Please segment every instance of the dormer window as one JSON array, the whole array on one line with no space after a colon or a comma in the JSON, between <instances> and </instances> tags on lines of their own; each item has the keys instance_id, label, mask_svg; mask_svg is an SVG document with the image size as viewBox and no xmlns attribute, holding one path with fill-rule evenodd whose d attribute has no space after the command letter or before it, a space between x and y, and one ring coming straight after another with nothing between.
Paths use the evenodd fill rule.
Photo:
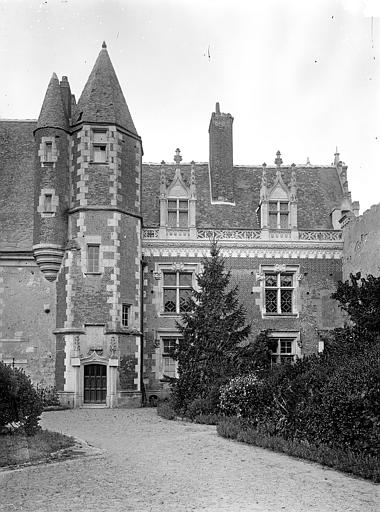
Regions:
<instances>
[{"instance_id":1,"label":"dormer window","mask_svg":"<svg viewBox=\"0 0 380 512\"><path fill-rule=\"evenodd\" d=\"M92 130L92 161L95 163L106 163L108 159L107 157L108 139L108 135L107 130L97 130Z\"/></svg>"},{"instance_id":2,"label":"dormer window","mask_svg":"<svg viewBox=\"0 0 380 512\"><path fill-rule=\"evenodd\" d=\"M289 229L289 202L281 201L269 201L269 229Z\"/></svg>"},{"instance_id":3,"label":"dormer window","mask_svg":"<svg viewBox=\"0 0 380 512\"><path fill-rule=\"evenodd\" d=\"M260 192L260 203L257 211L260 212L261 227L270 237L269 230L286 230L291 231L291 237L297 237L297 196L296 173L296 166L292 163L290 181L286 185L283 179L281 168L282 161L280 152L277 152L277 157L275 161L277 167L275 176L271 176L267 174L267 167L265 163L263 165ZM279 236L287 236L287 232L285 235L280 233ZM272 186L269 185L273 179Z\"/></svg>"},{"instance_id":4,"label":"dormer window","mask_svg":"<svg viewBox=\"0 0 380 512\"><path fill-rule=\"evenodd\" d=\"M168 227L175 227L186 228L188 227L189 205L189 201L186 199L168 199Z\"/></svg>"}]
</instances>

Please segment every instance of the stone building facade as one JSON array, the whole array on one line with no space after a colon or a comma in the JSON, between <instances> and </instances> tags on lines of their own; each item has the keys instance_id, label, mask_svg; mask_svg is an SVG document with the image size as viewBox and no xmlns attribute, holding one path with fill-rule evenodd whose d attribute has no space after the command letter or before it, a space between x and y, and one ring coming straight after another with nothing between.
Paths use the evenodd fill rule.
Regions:
<instances>
[{"instance_id":1,"label":"stone building facade","mask_svg":"<svg viewBox=\"0 0 380 512\"><path fill-rule=\"evenodd\" d=\"M102 49L77 104L66 78L51 77L38 121L0 121L1 238L0 243L0 360L25 368L35 382L58 387L62 401L74 407L98 404L107 407L138 405L145 393L147 397L162 395L167 388L167 376L175 376L176 369L170 353L178 338L176 323L185 307L185 299L202 268L202 258L209 253L210 239L217 239L247 311L247 319L253 326L250 342L264 328L278 341L272 362L285 362L322 349L319 331L341 325L340 310L330 296L342 274L343 237L340 220L358 213L358 204L352 202L347 182L347 168L335 153L333 165L284 165L279 150L272 165L233 166L233 116L221 112L218 103L209 124L210 155L208 163L183 163L179 148L175 152L173 163L142 164L143 148L104 43Z\"/></svg>"}]
</instances>

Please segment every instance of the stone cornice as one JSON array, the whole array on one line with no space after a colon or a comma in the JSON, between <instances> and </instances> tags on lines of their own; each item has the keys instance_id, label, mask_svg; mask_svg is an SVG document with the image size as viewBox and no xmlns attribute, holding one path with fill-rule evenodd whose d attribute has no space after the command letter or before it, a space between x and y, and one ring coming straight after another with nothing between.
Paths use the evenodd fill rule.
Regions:
<instances>
[{"instance_id":1,"label":"stone cornice","mask_svg":"<svg viewBox=\"0 0 380 512\"><path fill-rule=\"evenodd\" d=\"M254 240L249 242L235 241L221 241L219 244L223 257L239 257L277 259L341 259L343 246L342 242L331 243L290 241L288 242L266 242ZM209 252L210 244L206 241L174 241L150 240L148 241L143 241L142 248L143 252L146 257L177 257L181 258L192 257L201 258Z\"/></svg>"}]
</instances>

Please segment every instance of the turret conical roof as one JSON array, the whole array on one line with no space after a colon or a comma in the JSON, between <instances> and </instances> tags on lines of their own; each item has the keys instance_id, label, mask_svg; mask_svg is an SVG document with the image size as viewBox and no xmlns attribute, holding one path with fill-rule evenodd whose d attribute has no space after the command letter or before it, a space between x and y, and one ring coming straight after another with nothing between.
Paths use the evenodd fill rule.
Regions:
<instances>
[{"instance_id":1,"label":"turret conical roof","mask_svg":"<svg viewBox=\"0 0 380 512\"><path fill-rule=\"evenodd\" d=\"M37 129L46 127L59 128L66 130L69 129L68 119L66 115L61 93L59 81L57 76L54 72L49 83L45 96L41 110L37 123Z\"/></svg>"},{"instance_id":2,"label":"turret conical roof","mask_svg":"<svg viewBox=\"0 0 380 512\"><path fill-rule=\"evenodd\" d=\"M114 69L107 51L105 43L103 43L102 48L80 98L77 105L73 119L73 125L78 124L80 122L116 124L137 135L135 127Z\"/></svg>"}]
</instances>

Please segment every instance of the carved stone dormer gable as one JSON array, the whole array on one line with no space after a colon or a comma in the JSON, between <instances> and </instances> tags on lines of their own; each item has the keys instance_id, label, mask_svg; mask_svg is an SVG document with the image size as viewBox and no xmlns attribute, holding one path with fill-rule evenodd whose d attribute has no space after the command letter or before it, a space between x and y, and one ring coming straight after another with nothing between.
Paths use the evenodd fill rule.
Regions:
<instances>
[{"instance_id":1,"label":"carved stone dormer gable","mask_svg":"<svg viewBox=\"0 0 380 512\"><path fill-rule=\"evenodd\" d=\"M292 230L292 238L297 238L297 190L295 164L292 165L291 178L289 185L284 182L281 169L282 160L280 151L277 151L275 160L276 170L276 175L273 183L271 187L268 186L266 166L264 163L263 165L262 177L260 191L260 206L261 226L263 230L263 238L269 237L269 230Z\"/></svg>"},{"instance_id":2,"label":"carved stone dormer gable","mask_svg":"<svg viewBox=\"0 0 380 512\"><path fill-rule=\"evenodd\" d=\"M176 152L174 159L176 163L176 168L174 177L172 182L169 186L167 190L167 197L176 198L190 198L190 190L186 185L183 179L180 167L180 163L182 159L180 151L177 147Z\"/></svg>"},{"instance_id":3,"label":"carved stone dormer gable","mask_svg":"<svg viewBox=\"0 0 380 512\"><path fill-rule=\"evenodd\" d=\"M171 183L167 186L164 166L161 170L160 189L160 229L161 237L168 237L167 229L176 230L176 232L172 231L170 235L174 236L177 231L181 229L181 236L190 228L195 228L195 213L196 195L195 172L195 163L192 161L190 173L190 185L188 186L184 181L180 165L182 158L179 148L177 148L174 157L175 165L175 173ZM191 233L188 232L187 236Z\"/></svg>"}]
</instances>

